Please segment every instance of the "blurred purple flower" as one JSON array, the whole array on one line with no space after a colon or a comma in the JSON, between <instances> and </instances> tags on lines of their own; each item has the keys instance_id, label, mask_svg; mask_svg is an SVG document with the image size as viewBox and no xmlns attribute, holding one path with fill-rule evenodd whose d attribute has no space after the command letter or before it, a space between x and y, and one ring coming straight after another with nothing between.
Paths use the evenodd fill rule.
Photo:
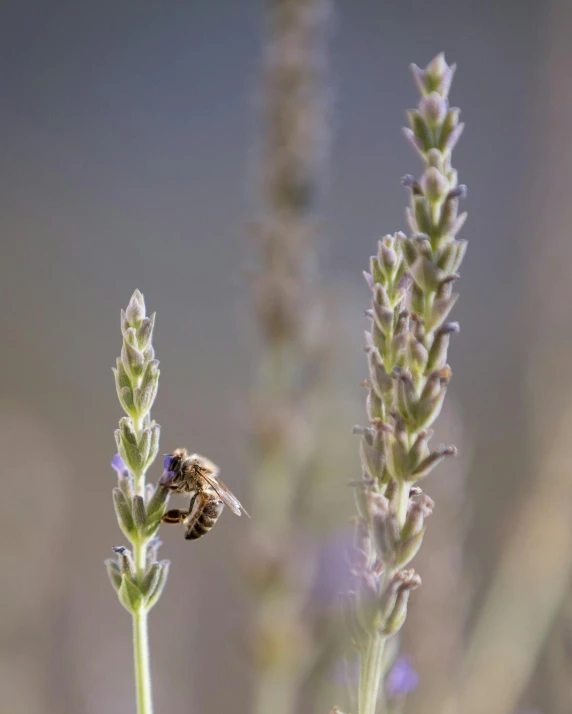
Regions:
<instances>
[{"instance_id":1,"label":"blurred purple flower","mask_svg":"<svg viewBox=\"0 0 572 714\"><path fill-rule=\"evenodd\" d=\"M126 479L129 475L129 471L127 467L119 454L116 454L113 458L111 462L111 466L117 473L118 479Z\"/></svg>"},{"instance_id":2,"label":"blurred purple flower","mask_svg":"<svg viewBox=\"0 0 572 714\"><path fill-rule=\"evenodd\" d=\"M348 531L340 533L319 547L316 559L317 563L317 570L310 597L311 603L319 612L324 612L333 607L338 609L340 595L349 591L355 589L355 578L352 576L348 562L348 554L352 548L354 536L352 532Z\"/></svg>"},{"instance_id":3,"label":"blurred purple flower","mask_svg":"<svg viewBox=\"0 0 572 714\"><path fill-rule=\"evenodd\" d=\"M403 696L415 690L419 683L419 675L413 667L408 657L402 656L397 658L386 679L386 691L389 696Z\"/></svg>"}]
</instances>

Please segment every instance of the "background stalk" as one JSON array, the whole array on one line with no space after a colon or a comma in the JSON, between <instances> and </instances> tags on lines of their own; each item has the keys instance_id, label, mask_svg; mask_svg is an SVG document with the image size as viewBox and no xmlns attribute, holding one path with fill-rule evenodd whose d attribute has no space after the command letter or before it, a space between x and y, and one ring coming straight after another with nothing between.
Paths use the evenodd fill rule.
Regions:
<instances>
[{"instance_id":1,"label":"background stalk","mask_svg":"<svg viewBox=\"0 0 572 714\"><path fill-rule=\"evenodd\" d=\"M264 136L261 216L257 233L257 268L252 288L260 343L260 357L252 408L254 419L252 433L255 458L252 493L253 555L247 571L255 591L253 642L255 677L252 711L256 714L294 714L299 689L309 661L314 655L309 634L302 620L302 610L309 591L313 574L307 544L301 543L314 514L303 513L297 505L314 457L312 407L321 372L322 348L316 290L316 208L320 187L320 169L325 147L325 107L321 83L327 63L325 35L331 0L270 0L266 5L267 44L264 61Z\"/></svg>"}]
</instances>

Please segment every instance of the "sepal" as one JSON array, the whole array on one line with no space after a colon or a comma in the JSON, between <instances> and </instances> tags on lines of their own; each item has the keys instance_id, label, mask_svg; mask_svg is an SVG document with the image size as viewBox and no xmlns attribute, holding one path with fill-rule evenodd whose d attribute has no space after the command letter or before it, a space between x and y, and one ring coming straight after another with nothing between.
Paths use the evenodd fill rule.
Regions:
<instances>
[{"instance_id":1,"label":"sepal","mask_svg":"<svg viewBox=\"0 0 572 714\"><path fill-rule=\"evenodd\" d=\"M107 559L105 562L106 570L109 577L111 583L116 592L118 592L121 585L122 580L122 576L121 571L119 564L115 560L111 559Z\"/></svg>"},{"instance_id":2,"label":"sepal","mask_svg":"<svg viewBox=\"0 0 572 714\"><path fill-rule=\"evenodd\" d=\"M136 529L131 509L131 505L127 500L123 491L118 487L113 488L113 500L117 519L120 527L126 537L131 540L136 536Z\"/></svg>"},{"instance_id":3,"label":"sepal","mask_svg":"<svg viewBox=\"0 0 572 714\"><path fill-rule=\"evenodd\" d=\"M160 570L158 579L154 590L148 596L146 604L147 609L150 610L158 601L163 591L167 581L170 565L170 561L164 560L159 562Z\"/></svg>"}]
</instances>

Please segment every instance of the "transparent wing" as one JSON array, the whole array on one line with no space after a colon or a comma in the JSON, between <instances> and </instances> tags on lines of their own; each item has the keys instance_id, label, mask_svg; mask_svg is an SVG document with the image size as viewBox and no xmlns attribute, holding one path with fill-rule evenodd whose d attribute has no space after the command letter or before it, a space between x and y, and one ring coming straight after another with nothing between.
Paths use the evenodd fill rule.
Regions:
<instances>
[{"instance_id":1,"label":"transparent wing","mask_svg":"<svg viewBox=\"0 0 572 714\"><path fill-rule=\"evenodd\" d=\"M247 512L236 497L232 493L224 483L208 474L207 475L204 471L200 474L209 485L217 494L228 508L239 517L243 511L248 517L250 517Z\"/></svg>"}]
</instances>

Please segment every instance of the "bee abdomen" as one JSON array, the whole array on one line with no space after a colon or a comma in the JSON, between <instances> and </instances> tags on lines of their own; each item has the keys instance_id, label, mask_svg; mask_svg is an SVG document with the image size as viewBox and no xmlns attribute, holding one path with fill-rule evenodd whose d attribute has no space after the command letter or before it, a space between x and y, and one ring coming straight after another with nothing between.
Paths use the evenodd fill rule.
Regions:
<instances>
[{"instance_id":1,"label":"bee abdomen","mask_svg":"<svg viewBox=\"0 0 572 714\"><path fill-rule=\"evenodd\" d=\"M185 538L191 540L198 539L210 531L220 516L224 507L223 501L213 499L206 502L202 508L195 515L192 520L188 523Z\"/></svg>"}]
</instances>

